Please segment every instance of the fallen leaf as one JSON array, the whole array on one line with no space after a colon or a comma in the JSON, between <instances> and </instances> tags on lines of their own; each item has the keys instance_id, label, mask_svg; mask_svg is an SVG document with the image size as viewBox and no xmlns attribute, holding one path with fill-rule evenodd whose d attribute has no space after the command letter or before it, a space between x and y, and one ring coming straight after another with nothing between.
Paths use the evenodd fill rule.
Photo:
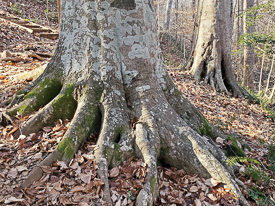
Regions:
<instances>
[{"instance_id":1,"label":"fallen leaf","mask_svg":"<svg viewBox=\"0 0 275 206\"><path fill-rule=\"evenodd\" d=\"M61 170L66 169L68 168L67 163L63 161L57 161L56 164L57 165L61 167Z\"/></svg>"},{"instance_id":2,"label":"fallen leaf","mask_svg":"<svg viewBox=\"0 0 275 206\"><path fill-rule=\"evenodd\" d=\"M210 178L205 181L205 185L207 185L211 187L214 187L220 183L222 182L217 180L216 180L212 178Z\"/></svg>"},{"instance_id":3,"label":"fallen leaf","mask_svg":"<svg viewBox=\"0 0 275 206\"><path fill-rule=\"evenodd\" d=\"M196 199L195 202L195 206L202 206L202 204L200 200L198 199Z\"/></svg>"},{"instance_id":4,"label":"fallen leaf","mask_svg":"<svg viewBox=\"0 0 275 206\"><path fill-rule=\"evenodd\" d=\"M89 184L91 179L91 175L87 174L80 174L80 178L84 183Z\"/></svg>"},{"instance_id":5,"label":"fallen leaf","mask_svg":"<svg viewBox=\"0 0 275 206\"><path fill-rule=\"evenodd\" d=\"M17 166L16 168L18 172L25 171L23 170L28 170L27 167L23 166Z\"/></svg>"},{"instance_id":6,"label":"fallen leaf","mask_svg":"<svg viewBox=\"0 0 275 206\"><path fill-rule=\"evenodd\" d=\"M18 173L18 172L16 168L12 168L8 174L8 177L15 178L17 177Z\"/></svg>"},{"instance_id":7,"label":"fallen leaf","mask_svg":"<svg viewBox=\"0 0 275 206\"><path fill-rule=\"evenodd\" d=\"M10 197L7 199L6 199L4 203L7 204L13 202L22 202L25 200L23 199L18 199L12 196Z\"/></svg>"},{"instance_id":8,"label":"fallen leaf","mask_svg":"<svg viewBox=\"0 0 275 206\"><path fill-rule=\"evenodd\" d=\"M198 191L198 187L197 186L193 186L188 190L191 192L197 192Z\"/></svg>"},{"instance_id":9,"label":"fallen leaf","mask_svg":"<svg viewBox=\"0 0 275 206\"><path fill-rule=\"evenodd\" d=\"M85 187L81 186L77 186L73 188L72 187L71 192L75 192L84 191L85 189Z\"/></svg>"},{"instance_id":10,"label":"fallen leaf","mask_svg":"<svg viewBox=\"0 0 275 206\"><path fill-rule=\"evenodd\" d=\"M119 175L119 171L118 167L115 167L109 171L109 177L114 178L112 177L117 177Z\"/></svg>"},{"instance_id":11,"label":"fallen leaf","mask_svg":"<svg viewBox=\"0 0 275 206\"><path fill-rule=\"evenodd\" d=\"M209 194L207 195L212 201L216 201L217 199L213 194Z\"/></svg>"},{"instance_id":12,"label":"fallen leaf","mask_svg":"<svg viewBox=\"0 0 275 206\"><path fill-rule=\"evenodd\" d=\"M47 133L52 131L52 127L43 127L42 130L46 132L47 132Z\"/></svg>"}]
</instances>

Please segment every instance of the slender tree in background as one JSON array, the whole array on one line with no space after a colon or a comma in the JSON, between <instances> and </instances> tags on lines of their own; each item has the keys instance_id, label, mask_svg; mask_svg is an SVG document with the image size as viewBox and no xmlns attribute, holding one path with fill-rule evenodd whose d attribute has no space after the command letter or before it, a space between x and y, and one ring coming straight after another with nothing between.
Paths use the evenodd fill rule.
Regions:
<instances>
[{"instance_id":1,"label":"slender tree in background","mask_svg":"<svg viewBox=\"0 0 275 206\"><path fill-rule=\"evenodd\" d=\"M198 0L192 0L192 4L193 8L196 8L198 3Z\"/></svg>"},{"instance_id":2,"label":"slender tree in background","mask_svg":"<svg viewBox=\"0 0 275 206\"><path fill-rule=\"evenodd\" d=\"M236 44L238 41L241 35L243 35L243 20L242 16L240 16L243 12L243 0L235 0L234 8L233 13L233 28L232 39L234 44Z\"/></svg>"},{"instance_id":3,"label":"slender tree in background","mask_svg":"<svg viewBox=\"0 0 275 206\"><path fill-rule=\"evenodd\" d=\"M246 93L238 85L235 79L234 73L232 68L231 55L232 20L232 10L233 5L231 0L224 1L220 0L215 1L211 0L201 0L198 2L197 15L195 25L196 25L195 34L195 42L187 68L191 68L191 71L198 82L203 78L205 83L210 83L213 88L217 88L218 90L226 92L230 89L235 96L242 96Z\"/></svg>"},{"instance_id":4,"label":"slender tree in background","mask_svg":"<svg viewBox=\"0 0 275 206\"><path fill-rule=\"evenodd\" d=\"M173 0L167 0L165 15L165 19L164 28L165 31L169 31L170 25L171 14L173 2Z\"/></svg>"},{"instance_id":5,"label":"slender tree in background","mask_svg":"<svg viewBox=\"0 0 275 206\"><path fill-rule=\"evenodd\" d=\"M20 92L26 93L24 99L19 105L12 108L7 114L19 113L26 115L38 109L43 105L44 107L22 126L21 132L25 135L35 132L46 125L50 125L58 119L72 118L70 126L56 149L34 168L28 177L22 184L22 188L28 187L35 181L42 177L43 173L40 166L50 165L57 160L70 161L81 145L91 133L99 132L98 147L95 154L95 159L98 166L98 175L105 182L104 193L104 199L112 206L108 185L108 169L118 165L132 156L143 159L147 166L147 180L136 200L136 205L150 206L158 196L157 161L166 165L184 169L187 173L193 173L206 178L212 177L225 183L244 205L249 205L243 196L235 182L233 173L227 164L225 155L216 145L213 140L219 137L227 139L226 135L211 125L196 108L183 97L172 82L166 70L158 43L156 23L151 1L143 0L131 0L125 1L115 0L111 3L99 0L94 1L86 0L67 0L61 2L61 21L59 41L57 48L53 57L42 75L36 80L32 86ZM217 39L216 32L212 35L205 36L207 52L217 50L215 55L227 66L227 53L220 48L227 48L223 39ZM223 14L227 10L221 11L208 10L209 13L215 11ZM14 135L19 137L19 132ZM202 15L201 19L206 18Z\"/></svg>"},{"instance_id":6,"label":"slender tree in background","mask_svg":"<svg viewBox=\"0 0 275 206\"><path fill-rule=\"evenodd\" d=\"M245 46L244 50L244 54L243 77L243 81L242 86L245 86L251 89L254 89L254 51L252 47L250 46ZM247 22L248 18L253 18L252 16L248 16L248 14L246 13L244 13L243 22L244 20L244 35L254 32L254 26L248 24ZM254 0L244 0L244 11L246 11L250 9L250 8L254 6Z\"/></svg>"},{"instance_id":7,"label":"slender tree in background","mask_svg":"<svg viewBox=\"0 0 275 206\"><path fill-rule=\"evenodd\" d=\"M238 44L239 39L243 34L243 16L240 15L243 13L243 0L235 0L234 4L233 13L233 24L232 43L232 49L236 51L242 51L242 47ZM243 52L239 52L241 53L238 55L232 55L232 64L237 74L237 80L240 81L242 80L243 68Z\"/></svg>"}]
</instances>

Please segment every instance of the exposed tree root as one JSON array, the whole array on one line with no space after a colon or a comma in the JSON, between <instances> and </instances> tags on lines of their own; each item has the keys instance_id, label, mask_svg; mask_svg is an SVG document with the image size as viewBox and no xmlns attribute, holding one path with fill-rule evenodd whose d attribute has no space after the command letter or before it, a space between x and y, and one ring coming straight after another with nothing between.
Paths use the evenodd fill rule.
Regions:
<instances>
[{"instance_id":1,"label":"exposed tree root","mask_svg":"<svg viewBox=\"0 0 275 206\"><path fill-rule=\"evenodd\" d=\"M11 108L13 106L21 101L25 94L27 94L30 90L34 88L37 82L39 82L42 77L43 76L40 76L29 85L24 88L18 92L15 93L11 98L4 101L0 103L0 107L5 107L7 109ZM16 87L12 86L7 88L2 92L4 92L8 91L12 89L16 89ZM13 87L15 88L12 88Z\"/></svg>"},{"instance_id":2,"label":"exposed tree root","mask_svg":"<svg viewBox=\"0 0 275 206\"><path fill-rule=\"evenodd\" d=\"M124 108L127 103L122 97L114 95L109 96L107 92L100 93L101 98L94 98L96 94L95 90L84 89L80 86L74 86L74 98L78 103L76 111L70 126L56 150L43 160L41 163L34 167L32 171L21 185L22 188L26 188L43 176L42 166L49 166L58 160L62 160L68 163L88 136L100 128L100 133L98 141L99 148L95 153L95 158L98 168L98 174L105 184L103 188L104 194L104 200L111 206L112 204L109 187L108 178L108 169L119 164L128 159L132 156L141 157L147 165L146 181L136 200L136 205L145 206L153 203L158 196L157 166L157 162L176 167L185 169L186 172L195 173L202 177L212 177L220 180L225 183L240 200L245 205L249 205L244 198L230 174L232 171L227 166L225 162L226 158L211 139L222 133L215 130L213 126L208 126L213 134L201 134L206 136L203 137L198 134L200 126L205 126L204 117L189 103L180 95L176 95L178 92L172 83L167 79L167 83L169 91L164 93L169 102L164 103L159 106L145 104L147 95L139 97L144 101L130 114L140 118L132 122ZM65 89L62 89L60 93L40 111L29 120L21 130L25 134L34 132L46 124L50 124L54 121L54 117L61 118L53 112L53 104L62 98L65 93ZM101 99L101 109L99 109L99 99ZM134 96L128 98L129 103ZM184 109L181 105L185 102ZM194 130L188 125L191 124ZM187 114L187 109L191 114ZM159 99L163 98L161 94ZM37 123L36 127L33 126Z\"/></svg>"},{"instance_id":3,"label":"exposed tree root","mask_svg":"<svg viewBox=\"0 0 275 206\"><path fill-rule=\"evenodd\" d=\"M76 113L71 123L70 127L64 135L63 139L59 144L55 151L48 156L36 167L34 169L21 185L22 189L28 187L35 181L39 180L44 172L38 167L45 166L49 166L55 162L55 161L60 160L64 161L68 163L73 157L82 143L85 141L89 134L96 131L92 130L97 128L99 117L100 115L96 109L98 106L93 104L93 102L87 102L87 96L85 96L80 99L76 112ZM43 116L43 112L47 112L48 118L50 120L53 114L46 111L52 106L52 105L53 100L40 114L36 115L30 120L30 124L38 118ZM95 107L93 111L90 110L91 107ZM59 94L56 99L60 98ZM40 127L36 127L37 130Z\"/></svg>"},{"instance_id":4,"label":"exposed tree root","mask_svg":"<svg viewBox=\"0 0 275 206\"><path fill-rule=\"evenodd\" d=\"M32 184L40 179L43 175L43 171L41 167L46 166L51 166L51 165L62 157L62 154L57 151L55 151L48 156L40 163L34 167L27 177L20 186L23 189L27 188Z\"/></svg>"},{"instance_id":5,"label":"exposed tree root","mask_svg":"<svg viewBox=\"0 0 275 206\"><path fill-rule=\"evenodd\" d=\"M0 125L4 126L4 127L8 125L13 123L13 122L9 115L8 115L4 112L3 111L0 115Z\"/></svg>"},{"instance_id":6,"label":"exposed tree root","mask_svg":"<svg viewBox=\"0 0 275 206\"><path fill-rule=\"evenodd\" d=\"M29 120L22 126L20 128L20 132L18 129L14 134L15 137L19 137L20 133L25 134L23 135L28 135L31 133L37 132L40 129L44 126L50 125L54 123L57 120L61 118L62 118L62 114L59 112L57 112L59 115L53 113L53 102L60 98L60 95L59 95L56 97L48 104L41 110L37 113ZM22 106L29 103L29 101L24 101L23 104L19 104Z\"/></svg>"},{"instance_id":7,"label":"exposed tree root","mask_svg":"<svg viewBox=\"0 0 275 206\"><path fill-rule=\"evenodd\" d=\"M230 175L223 166L210 152L205 149L203 149L193 137L193 135L189 135L187 136L192 143L193 149L194 151L201 163L207 170L214 179L220 180L228 186L235 195L236 197L240 198L240 202L244 205L250 206L248 205L250 205L244 197L241 192L233 178Z\"/></svg>"},{"instance_id":8,"label":"exposed tree root","mask_svg":"<svg viewBox=\"0 0 275 206\"><path fill-rule=\"evenodd\" d=\"M212 177L220 180L226 184L244 205L249 205L241 193L233 179L233 172L226 164L226 158L216 145L212 139L223 134L211 125L207 121L195 107L182 97L167 75L165 78L167 87L164 93L160 92L156 97L150 89L145 95L123 95L109 92L108 85L103 90L99 87L95 88L92 83L87 83L87 88L80 84L73 85L70 90L68 84L41 110L36 114L20 129L24 135L35 132L46 125L51 124L59 118L63 118L65 111L62 104L57 107L57 102L66 102L68 107L74 116L68 130L54 152L49 155L39 164L35 166L29 175L21 185L22 188L26 188L43 176L43 171L40 167L52 165L55 161L60 160L69 163L80 146L90 134L100 130L98 142L99 149L95 151L95 158L98 174L105 184L103 188L104 198L108 205L112 205L110 194L108 176L108 169L118 165L132 156L142 158L147 165L146 181L136 200L136 204L140 206L152 205L158 196L159 190L158 185L157 162L167 165L182 168L187 172L194 173L206 178ZM139 102L132 111L124 108L134 103L138 97ZM151 98L155 98L158 104L149 104ZM75 104L77 101L77 110L73 109Z\"/></svg>"},{"instance_id":9,"label":"exposed tree root","mask_svg":"<svg viewBox=\"0 0 275 206\"><path fill-rule=\"evenodd\" d=\"M136 129L135 133L136 139L136 143L140 150L143 156L143 158L148 167L148 171L146 176L147 180L139 194L136 201L136 205L141 206L143 206L152 205L154 200L158 197L159 190L158 186L157 175L157 154L159 146L158 146L160 141L159 137L152 124L153 122L151 118L148 118L147 122L147 126L143 125L143 123L140 123L136 125ZM148 129L145 128L147 127Z\"/></svg>"},{"instance_id":10,"label":"exposed tree root","mask_svg":"<svg viewBox=\"0 0 275 206\"><path fill-rule=\"evenodd\" d=\"M226 158L222 151L216 146L213 140L219 136L226 138L224 134L211 125L193 105L183 98L166 73L163 80L166 86L161 89L157 81L144 80L138 75L133 86L125 88L122 83L112 83L116 88L89 80L84 83L68 84L64 83L58 94L51 94L47 101L46 106L33 116L21 129L22 134L26 135L37 131L43 127L51 124L60 118L73 118L69 128L54 152L48 155L40 164L36 165L21 185L22 188L26 188L43 176L43 171L40 167L53 165L58 159L69 163L81 145L91 133L100 132L98 141L99 149L95 151L95 159L98 168L97 172L99 176L105 183L103 187L104 199L110 206L112 205L110 194L108 176L108 169L116 166L134 156L143 159L147 166L146 181L136 200L136 205L143 206L152 205L158 197L159 190L158 185L157 163L184 169L187 173L192 173L206 178L213 177L225 183L240 200L243 205L249 205L243 196L234 180L234 175L231 168L226 164ZM38 82L34 92L20 104L12 108L9 112L19 111L18 108L25 108L29 101L36 102L38 96L45 93L46 86L40 87L46 81L41 79L42 83ZM140 88L144 84L151 85L143 93L135 92L134 88ZM33 110L19 110L27 113ZM18 131L14 136L20 136ZM47 79L47 83L52 82ZM117 88L116 92L111 92Z\"/></svg>"},{"instance_id":11,"label":"exposed tree root","mask_svg":"<svg viewBox=\"0 0 275 206\"><path fill-rule=\"evenodd\" d=\"M108 170L107 159L104 157L101 158L97 157L97 161L96 162L98 166L97 173L100 179L104 181L103 192L103 200L107 202L108 206L112 206L113 205L111 199L109 187L108 174Z\"/></svg>"}]
</instances>

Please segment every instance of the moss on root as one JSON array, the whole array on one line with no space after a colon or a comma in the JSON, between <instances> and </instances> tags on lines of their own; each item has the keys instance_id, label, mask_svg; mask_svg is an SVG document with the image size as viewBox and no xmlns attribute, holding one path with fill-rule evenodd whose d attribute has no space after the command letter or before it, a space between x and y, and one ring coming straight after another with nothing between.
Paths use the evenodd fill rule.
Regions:
<instances>
[{"instance_id":1,"label":"moss on root","mask_svg":"<svg viewBox=\"0 0 275 206\"><path fill-rule=\"evenodd\" d=\"M83 124L77 126L76 133L77 137L82 137L78 139L78 143L82 142L85 139L92 133L95 133L99 131L101 123L101 115L100 110L98 106L98 104L100 101L101 96L103 92L103 90L99 89L94 89L92 92L91 97L92 95L93 99L91 99L87 106L89 111L84 114L84 120ZM85 93L89 92L88 91L86 86L85 89L81 92Z\"/></svg>"},{"instance_id":2,"label":"moss on root","mask_svg":"<svg viewBox=\"0 0 275 206\"><path fill-rule=\"evenodd\" d=\"M114 131L114 140L112 141L117 142L119 141L121 136L122 136L125 131L126 130L125 125L121 125L121 126L116 127Z\"/></svg>"},{"instance_id":3,"label":"moss on root","mask_svg":"<svg viewBox=\"0 0 275 206\"><path fill-rule=\"evenodd\" d=\"M178 89L175 89L175 92L174 92L177 97L183 97L181 98L185 99L182 94Z\"/></svg>"},{"instance_id":4,"label":"moss on root","mask_svg":"<svg viewBox=\"0 0 275 206\"><path fill-rule=\"evenodd\" d=\"M24 94L24 95L28 93L26 92L28 91L20 90L16 92L16 95L20 95Z\"/></svg>"},{"instance_id":5,"label":"moss on root","mask_svg":"<svg viewBox=\"0 0 275 206\"><path fill-rule=\"evenodd\" d=\"M91 103L88 103L86 110L87 112L83 113L83 118L80 123L76 126L75 131L76 131L75 136L77 142L74 142L72 138L68 137L63 140L59 145L57 149L60 153L63 151L65 155L65 159L69 159L73 158L74 152L74 148L84 142L89 135L96 132L100 129L101 119L100 111L98 106ZM66 89L59 99L58 99L53 103L53 107L55 112L64 114L63 117L72 118L75 112L77 106L77 102L75 101L73 96L74 92L75 86L74 84L69 84Z\"/></svg>"},{"instance_id":6,"label":"moss on root","mask_svg":"<svg viewBox=\"0 0 275 206\"><path fill-rule=\"evenodd\" d=\"M52 106L54 111L53 112L54 115L59 116L60 116L61 113L62 115L61 119L72 119L74 114L77 107L77 103L74 98L73 95L75 84L71 84L67 86L63 94L62 93L58 99L54 101ZM55 118L53 119L57 119L59 118Z\"/></svg>"},{"instance_id":7,"label":"moss on root","mask_svg":"<svg viewBox=\"0 0 275 206\"><path fill-rule=\"evenodd\" d=\"M168 153L169 155L169 148L162 148L160 151L160 159L164 158Z\"/></svg>"},{"instance_id":8,"label":"moss on root","mask_svg":"<svg viewBox=\"0 0 275 206\"><path fill-rule=\"evenodd\" d=\"M65 159L69 160L73 158L74 154L74 142L72 138L70 137L66 137L68 138L64 138L59 144L57 148L57 150L61 153L63 153L63 158L65 155Z\"/></svg>"},{"instance_id":9,"label":"moss on root","mask_svg":"<svg viewBox=\"0 0 275 206\"><path fill-rule=\"evenodd\" d=\"M88 107L89 112L85 114L84 115L84 120L83 124L79 124L76 129L76 135L78 138L77 140L79 145L80 144L92 133L95 133L99 131L101 122L101 115L98 106L94 106L90 105Z\"/></svg>"},{"instance_id":10,"label":"moss on root","mask_svg":"<svg viewBox=\"0 0 275 206\"><path fill-rule=\"evenodd\" d=\"M114 143L114 157L116 161L121 161L122 160L120 146L118 143Z\"/></svg>"},{"instance_id":11,"label":"moss on root","mask_svg":"<svg viewBox=\"0 0 275 206\"><path fill-rule=\"evenodd\" d=\"M95 133L100 129L101 117L99 110L100 109L96 106L92 106L94 107L89 107L89 110L90 112L84 115L84 120L83 124L81 124L77 125L76 129L77 143L80 144L84 141L85 141L88 136L92 133Z\"/></svg>"},{"instance_id":12,"label":"moss on root","mask_svg":"<svg viewBox=\"0 0 275 206\"><path fill-rule=\"evenodd\" d=\"M214 139L214 135L211 127L205 117L204 119L203 117L202 122L203 120L203 125L200 129L200 127L198 127L198 132L202 135L204 135L212 138L213 139Z\"/></svg>"},{"instance_id":13,"label":"moss on root","mask_svg":"<svg viewBox=\"0 0 275 206\"><path fill-rule=\"evenodd\" d=\"M120 162L122 159L122 154L120 149L120 145L118 143L114 143L114 149L107 146L106 146L104 151L106 158L108 162L108 165L113 162L114 159L115 161L116 162Z\"/></svg>"},{"instance_id":14,"label":"moss on root","mask_svg":"<svg viewBox=\"0 0 275 206\"><path fill-rule=\"evenodd\" d=\"M57 96L60 91L62 87L61 81L60 81L56 79L51 79L47 78L34 87L29 93L25 95L24 100L33 99L35 100L28 104L25 104L12 111L11 114L16 115L17 113L18 112L24 116L31 113L32 112L38 110L41 106L45 105L50 102L53 98Z\"/></svg>"},{"instance_id":15,"label":"moss on root","mask_svg":"<svg viewBox=\"0 0 275 206\"><path fill-rule=\"evenodd\" d=\"M232 142L232 143L230 146L229 144L226 150L224 150L224 152L227 157L232 156L244 157L246 156L242 148L241 149L238 145L237 139L231 136L230 137L229 135L227 140L231 140Z\"/></svg>"},{"instance_id":16,"label":"moss on root","mask_svg":"<svg viewBox=\"0 0 275 206\"><path fill-rule=\"evenodd\" d=\"M152 177L154 178L151 178L150 184L151 188L151 193L153 194L154 193L154 189L156 182L156 178Z\"/></svg>"},{"instance_id":17,"label":"moss on root","mask_svg":"<svg viewBox=\"0 0 275 206\"><path fill-rule=\"evenodd\" d=\"M89 114L85 114L85 119L87 123L87 125L90 129L89 133L95 132L99 130L100 128L99 129L101 122L101 117L100 110L98 106L94 106L90 105L88 106L89 112Z\"/></svg>"},{"instance_id":18,"label":"moss on root","mask_svg":"<svg viewBox=\"0 0 275 206\"><path fill-rule=\"evenodd\" d=\"M112 158L114 150L107 146L106 145L104 152L107 160L108 162L108 166L109 164L112 160Z\"/></svg>"}]
</instances>

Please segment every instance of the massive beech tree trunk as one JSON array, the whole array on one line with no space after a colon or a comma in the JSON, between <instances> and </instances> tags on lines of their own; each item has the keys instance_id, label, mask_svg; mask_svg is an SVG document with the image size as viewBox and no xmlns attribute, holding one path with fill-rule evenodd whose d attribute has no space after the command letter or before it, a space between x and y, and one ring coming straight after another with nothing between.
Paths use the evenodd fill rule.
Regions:
<instances>
[{"instance_id":1,"label":"massive beech tree trunk","mask_svg":"<svg viewBox=\"0 0 275 206\"><path fill-rule=\"evenodd\" d=\"M191 55L192 57L186 67L191 68L191 72L199 82L203 77L205 83L210 83L213 88L217 88L218 90L226 92L230 89L234 95L243 96L244 92L238 85L235 79L231 61L231 50L232 16L232 0L200 0L198 4L195 33L195 43Z\"/></svg>"},{"instance_id":2,"label":"massive beech tree trunk","mask_svg":"<svg viewBox=\"0 0 275 206\"><path fill-rule=\"evenodd\" d=\"M136 199L136 205L148 206L158 197L157 162L183 169L187 172L194 173L206 178L212 177L225 183L240 200L244 205L249 205L241 193L235 182L234 175L226 163L226 158L221 150L215 144L213 140L217 137L227 137L207 122L200 112L182 96L172 82L166 70L158 43L157 30L154 13L152 9L152 2L145 0L111 1L67 0L62 2L61 24L59 42L54 56L42 75L37 79L31 87L19 92L27 93L21 103L9 110L8 114L19 112L25 115L45 105L41 110L22 126L21 131L25 135L35 132L44 126L51 124L59 118L72 118L72 123L55 151L46 157L30 174L21 185L22 189L28 187L35 181L42 177L43 172L39 166L50 165L57 160L70 161L79 147L91 133L99 132L98 149L95 154L99 176L105 181L104 199L112 206L108 184L107 169L118 165L132 156L142 158L148 166L147 181Z\"/></svg>"},{"instance_id":3,"label":"massive beech tree trunk","mask_svg":"<svg viewBox=\"0 0 275 206\"><path fill-rule=\"evenodd\" d=\"M249 89L254 89L254 51L252 47L248 46L247 45L244 49L244 66L243 77L243 81L242 85L251 88ZM248 18L248 14L246 12L243 19L244 23L244 34L246 34L254 32L254 26L248 26L247 22ZM244 0L244 11L248 10L252 7L254 6L254 0Z\"/></svg>"}]
</instances>

